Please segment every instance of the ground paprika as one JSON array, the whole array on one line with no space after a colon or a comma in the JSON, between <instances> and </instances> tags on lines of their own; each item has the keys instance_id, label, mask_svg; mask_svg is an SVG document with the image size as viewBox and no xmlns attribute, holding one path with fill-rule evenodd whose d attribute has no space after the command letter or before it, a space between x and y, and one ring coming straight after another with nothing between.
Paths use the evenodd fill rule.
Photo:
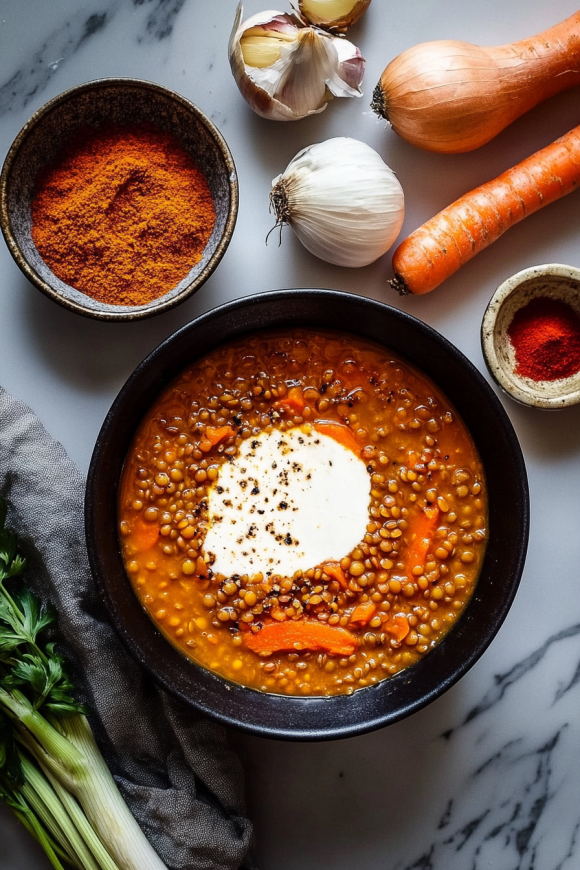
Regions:
<instances>
[{"instance_id":1,"label":"ground paprika","mask_svg":"<svg viewBox=\"0 0 580 870\"><path fill-rule=\"evenodd\" d=\"M100 301L117 305L143 305L166 293L182 280L200 259L215 224L215 209L206 178L190 156L173 136L149 125L132 128L111 125L82 130L68 144L55 163L47 168L38 180L32 207L32 236L39 253L57 277L78 290Z\"/></svg>"},{"instance_id":2,"label":"ground paprika","mask_svg":"<svg viewBox=\"0 0 580 870\"><path fill-rule=\"evenodd\" d=\"M516 373L536 381L552 381L568 377L580 371L580 317L576 311L563 300L549 297L536 297L516 312L508 328L507 332L514 348L516 363Z\"/></svg>"}]
</instances>

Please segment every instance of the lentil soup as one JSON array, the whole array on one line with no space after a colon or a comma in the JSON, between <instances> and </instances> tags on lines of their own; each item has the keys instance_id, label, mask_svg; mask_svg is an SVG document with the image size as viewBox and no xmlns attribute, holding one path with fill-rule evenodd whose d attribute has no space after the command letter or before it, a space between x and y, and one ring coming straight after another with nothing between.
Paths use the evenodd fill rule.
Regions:
<instances>
[{"instance_id":1,"label":"lentil soup","mask_svg":"<svg viewBox=\"0 0 580 870\"><path fill-rule=\"evenodd\" d=\"M296 329L256 333L220 347L188 368L159 396L139 428L124 464L119 501L119 529L124 564L139 600L163 634L189 658L228 679L265 692L304 696L346 694L395 674L425 656L455 623L471 597L482 562L487 536L487 505L482 465L468 431L442 392L423 374L381 346L361 338L324 330ZM243 531L238 538L227 537L236 522ZM306 541L313 529L319 533L309 550Z\"/></svg>"}]
</instances>

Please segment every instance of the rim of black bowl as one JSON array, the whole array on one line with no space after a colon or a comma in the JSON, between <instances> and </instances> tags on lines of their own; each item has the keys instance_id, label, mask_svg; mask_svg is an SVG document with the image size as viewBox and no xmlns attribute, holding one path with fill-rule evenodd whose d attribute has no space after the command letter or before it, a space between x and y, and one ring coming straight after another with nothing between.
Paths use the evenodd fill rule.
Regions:
<instances>
[{"instance_id":1,"label":"rim of black bowl","mask_svg":"<svg viewBox=\"0 0 580 870\"><path fill-rule=\"evenodd\" d=\"M213 273L223 257L232 238L237 218L239 202L239 193L236 167L230 149L220 131L198 106L177 92L151 81L129 77L103 77L71 87L47 102L36 111L20 130L7 153L0 175L0 226L10 253L23 274L44 294L62 306L80 315L95 319L119 322L146 319L181 304L201 287ZM228 173L230 200L228 215L222 236L213 255L199 275L180 293L167 299L163 295L145 306L128 307L124 305L120 311L87 308L55 291L31 266L13 234L8 204L8 189L13 166L21 147L33 130L42 120L59 106L81 93L117 85L125 85L146 90L154 90L180 104L193 114L207 129L221 151Z\"/></svg>"},{"instance_id":2,"label":"rim of black bowl","mask_svg":"<svg viewBox=\"0 0 580 870\"><path fill-rule=\"evenodd\" d=\"M486 650L506 617L517 590L525 561L529 524L529 500L526 470L519 443L505 410L488 382L460 351L428 325L399 310L367 298L332 290L293 289L262 293L231 302L202 315L170 336L137 367L117 396L98 435L88 474L85 504L87 546L92 572L116 631L131 654L171 694L220 722L261 736L299 740L335 739L361 734L395 722L426 706L454 685ZM407 359L435 381L459 411L476 444L487 475L491 533L478 582L465 611L439 645L413 666L348 696L302 697L267 694L226 681L186 658L159 631L139 603L123 567L117 534L117 490L123 462L138 425L159 392L192 362L219 344L258 330L291 326L336 329L379 342Z\"/></svg>"}]
</instances>

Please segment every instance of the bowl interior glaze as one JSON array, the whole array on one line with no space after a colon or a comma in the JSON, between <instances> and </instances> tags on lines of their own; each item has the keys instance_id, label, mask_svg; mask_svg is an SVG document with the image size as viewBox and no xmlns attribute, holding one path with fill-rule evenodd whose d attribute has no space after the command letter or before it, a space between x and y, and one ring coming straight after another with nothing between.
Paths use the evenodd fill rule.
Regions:
<instances>
[{"instance_id":1,"label":"bowl interior glaze","mask_svg":"<svg viewBox=\"0 0 580 870\"><path fill-rule=\"evenodd\" d=\"M451 687L479 658L497 633L513 601L524 565L528 534L529 509L526 471L517 439L504 409L485 379L453 345L425 324L396 309L368 299L334 291L314 290L289 290L257 295L224 305L190 323L160 345L133 373L114 403L98 436L89 472L86 496L86 530L90 564L114 625L130 652L171 693L223 723L265 736L309 740L338 738L359 734L396 721L423 707ZM117 535L117 494L123 462L137 427L155 397L184 368L217 345L255 330L292 326L322 327L357 334L385 345L425 372L442 388L466 422L483 461L488 485L490 538L477 587L461 618L443 641L422 660L390 678L346 696L301 698L266 694L230 683L185 658L156 628L139 603L124 570Z\"/></svg>"},{"instance_id":2,"label":"bowl interior glaze","mask_svg":"<svg viewBox=\"0 0 580 870\"><path fill-rule=\"evenodd\" d=\"M38 110L17 136L7 156L0 181L0 223L12 256L26 276L41 290L54 300L80 314L104 320L132 320L152 316L186 299L202 285L216 267L229 244L237 216L238 194L236 170L227 144L213 123L191 102L171 91L153 83L131 79L100 79L66 91ZM200 260L178 284L161 297L143 306L122 306L103 303L75 289L57 278L38 253L32 238L32 204L37 174L55 160L67 140L79 129L107 124L130 125L150 124L174 136L195 161L206 177L216 209L216 219L213 231Z\"/></svg>"}]
</instances>

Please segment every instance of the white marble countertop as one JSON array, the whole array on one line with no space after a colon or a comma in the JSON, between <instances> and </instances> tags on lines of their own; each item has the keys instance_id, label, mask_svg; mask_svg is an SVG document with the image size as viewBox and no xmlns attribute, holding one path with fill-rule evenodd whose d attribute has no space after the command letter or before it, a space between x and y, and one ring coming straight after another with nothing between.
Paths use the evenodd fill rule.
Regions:
<instances>
[{"instance_id":1,"label":"white marble countertop","mask_svg":"<svg viewBox=\"0 0 580 870\"><path fill-rule=\"evenodd\" d=\"M94 440L113 397L137 363L164 338L195 316L226 300L280 287L331 287L389 302L426 321L455 343L487 376L478 342L483 310L496 287L509 275L534 263L557 262L580 266L578 192L521 223L429 296L399 300L388 287L390 256L360 271L332 267L312 257L286 229L281 247L263 242L273 222L267 208L270 183L301 147L335 135L352 135L374 146L397 172L406 192L405 235L462 193L496 175L580 122L579 89L565 93L536 108L478 151L453 157L423 153L397 138L369 109L370 94L385 64L406 47L428 39L452 38L487 44L507 43L539 31L575 12L578 0L487 0L486 4L453 0L418 0L401 4L375 0L367 16L349 34L368 60L363 100L336 100L323 114L289 125L258 119L243 102L230 75L226 48L236 0L2 0L0 7L0 157L33 111L67 87L101 76L136 76L176 89L209 113L229 142L240 176L240 213L233 241L214 275L194 298L170 312L139 324L109 324L83 319L55 305L25 280L0 242L0 384L30 405L82 469L87 468ZM249 809L256 826L256 854L260 870L353 870L576 870L580 865L580 550L579 517L580 407L551 414L525 409L502 397L522 444L528 466L532 503L531 536L527 564L518 596L502 629L485 655L455 687L428 708L401 723L366 736L334 743L297 745L232 734L246 765ZM39 870L49 865L3 807L0 811L1 870ZM261 11L259 0L247 0L246 15Z\"/></svg>"}]
</instances>

